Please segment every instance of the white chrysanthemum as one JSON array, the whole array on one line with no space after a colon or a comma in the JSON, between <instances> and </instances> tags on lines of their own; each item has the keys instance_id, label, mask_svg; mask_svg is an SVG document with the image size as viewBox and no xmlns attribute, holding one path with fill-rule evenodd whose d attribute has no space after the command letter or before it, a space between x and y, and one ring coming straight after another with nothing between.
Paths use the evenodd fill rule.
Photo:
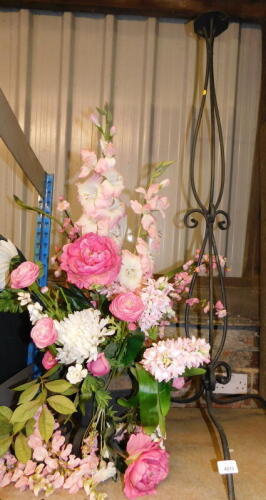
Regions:
<instances>
[{"instance_id":1,"label":"white chrysanthemum","mask_svg":"<svg viewBox=\"0 0 266 500\"><path fill-rule=\"evenodd\" d=\"M74 366L70 366L66 375L66 379L72 384L76 384L82 381L86 376L88 372L86 368L85 370L81 364L77 364Z\"/></svg>"},{"instance_id":2,"label":"white chrysanthemum","mask_svg":"<svg viewBox=\"0 0 266 500\"><path fill-rule=\"evenodd\" d=\"M58 335L58 343L63 345L57 348L57 357L60 362L64 364L70 364L74 362L81 363L86 360L90 362L97 359L97 346L104 341L105 337L114 334L114 330L109 329L105 326L109 323L109 317L101 319L100 311L91 308L83 310L75 312L60 322L55 321L55 325Z\"/></svg>"},{"instance_id":3,"label":"white chrysanthemum","mask_svg":"<svg viewBox=\"0 0 266 500\"><path fill-rule=\"evenodd\" d=\"M136 290L140 286L142 277L142 269L140 257L126 250L122 251L122 263L118 279L121 285L132 291Z\"/></svg>"},{"instance_id":4,"label":"white chrysanthemum","mask_svg":"<svg viewBox=\"0 0 266 500\"><path fill-rule=\"evenodd\" d=\"M18 252L14 244L9 240L5 241L6 240L0 240L0 290L4 289L6 284L6 276L9 270L9 267L11 259L17 255L18 255Z\"/></svg>"}]
</instances>

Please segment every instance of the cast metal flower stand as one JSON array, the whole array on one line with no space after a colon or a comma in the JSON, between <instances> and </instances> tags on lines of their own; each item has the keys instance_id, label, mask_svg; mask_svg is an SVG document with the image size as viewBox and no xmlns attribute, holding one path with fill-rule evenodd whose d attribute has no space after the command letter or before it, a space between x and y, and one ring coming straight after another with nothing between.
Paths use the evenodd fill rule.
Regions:
<instances>
[{"instance_id":1,"label":"cast metal flower stand","mask_svg":"<svg viewBox=\"0 0 266 500\"><path fill-rule=\"evenodd\" d=\"M220 359L227 336L227 316L223 317L223 330L219 346L214 348L214 273L212 262L216 264L223 305L227 310L227 304L223 270L220 261L214 233L214 224L221 230L226 231L230 224L229 215L223 210L219 208L223 196L225 179L225 157L222 128L216 96L213 66L213 47L215 38L228 28L229 20L227 16L219 12L211 12L202 15L195 20L194 27L196 34L205 39L207 56L206 61L206 70L201 102L192 141L190 167L190 184L197 206L186 213L184 220L186 227L195 229L198 225L198 216L203 217L205 224L205 231L198 259L198 266L200 266L205 252L209 253L208 291L209 308L208 317L209 342L211 347L211 361L195 395L185 399L173 398L174 403L188 403L196 401L204 395L208 415L219 435L223 452L224 460L230 460L230 453L227 439L224 429L217 419L213 408L212 403L227 404L252 398L262 403L266 408L266 402L262 397L253 394L241 395L234 395L225 398L217 396L214 392L217 383L227 384L231 378L231 369L228 364ZM210 175L208 201L204 204L197 190L195 179L195 161L197 141L207 97L208 95L210 100ZM228 498L234 500L235 498L233 474L226 474ZM219 177L220 181L217 189L216 184L217 171L215 163L217 136L220 150L221 162ZM190 308L187 303L185 311L185 336L190 336ZM193 297L196 281L199 273L194 273L189 290L189 298Z\"/></svg>"}]
</instances>

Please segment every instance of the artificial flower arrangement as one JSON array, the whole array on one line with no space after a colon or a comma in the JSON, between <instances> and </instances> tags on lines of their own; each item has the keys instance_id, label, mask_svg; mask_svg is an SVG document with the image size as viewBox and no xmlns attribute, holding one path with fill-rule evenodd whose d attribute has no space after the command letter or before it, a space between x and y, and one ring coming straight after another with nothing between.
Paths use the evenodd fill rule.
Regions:
<instances>
[{"instance_id":1,"label":"artificial flower arrangement","mask_svg":"<svg viewBox=\"0 0 266 500\"><path fill-rule=\"evenodd\" d=\"M123 179L116 167L116 152L113 143L115 128L111 123L111 115L107 106L98 110L102 125L96 115L90 116L100 135L100 159L93 151L83 150L81 154L83 161L77 184L78 197L82 207L82 217L74 223L70 214L70 205L64 198L60 198L57 209L63 215L59 220L52 217L69 241L61 248L57 248L52 260L56 276L65 275L65 282L54 282L51 286L40 288L38 281L42 271L40 262L24 261L11 241L0 241L0 310L14 312L28 311L32 325L31 339L41 354L42 371L33 379L13 389L20 394L15 409L0 406L0 487L10 484L21 490L31 489L37 496L40 491L47 496L62 487L72 494L83 488L90 500L103 500L106 495L97 491L97 484L109 478L116 479L119 472L124 474L124 495L130 499L154 493L159 482L167 477L169 457L164 445L166 435L165 419L170 408L172 390L182 387L185 377L203 374L209 360L209 346L203 338L164 338L164 326L176 320L175 304L183 300L191 306L198 303L207 314L210 304L195 297L188 297L189 285L195 272L203 271L216 262L209 263L208 254L200 257L198 251L192 260L165 276L154 277L152 253L159 249L160 237L156 222L158 212L164 217L169 203L160 191L169 184L169 180L157 181L171 162L160 163L152 168L147 188L136 188L141 200L130 200L131 208L139 218L139 227L131 248L123 248L126 231L126 208L121 196L124 188ZM111 380L124 374L129 375L132 385L131 395L114 402L109 387ZM73 447L75 429L80 427L81 415L89 418L77 451ZM218 318L227 314L219 300L214 306ZM220 256L220 263L224 266L224 259Z\"/></svg>"}]
</instances>

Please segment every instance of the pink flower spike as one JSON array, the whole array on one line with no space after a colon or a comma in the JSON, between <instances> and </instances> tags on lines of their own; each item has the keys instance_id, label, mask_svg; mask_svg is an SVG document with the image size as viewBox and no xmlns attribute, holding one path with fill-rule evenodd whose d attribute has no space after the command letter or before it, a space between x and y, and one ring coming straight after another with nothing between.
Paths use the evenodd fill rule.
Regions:
<instances>
[{"instance_id":1,"label":"pink flower spike","mask_svg":"<svg viewBox=\"0 0 266 500\"><path fill-rule=\"evenodd\" d=\"M67 200L63 199L62 198L61 196L59 199L59 201L57 205L57 210L61 212L62 212L69 209L70 205L70 204Z\"/></svg>"},{"instance_id":2,"label":"pink flower spike","mask_svg":"<svg viewBox=\"0 0 266 500\"><path fill-rule=\"evenodd\" d=\"M199 303L200 302L198 298L190 298L185 301L187 305L188 304L190 306L192 306Z\"/></svg>"},{"instance_id":3,"label":"pink flower spike","mask_svg":"<svg viewBox=\"0 0 266 500\"><path fill-rule=\"evenodd\" d=\"M94 125L99 126L100 126L100 123L98 118L96 114L92 113L90 116L90 120Z\"/></svg>"},{"instance_id":4,"label":"pink flower spike","mask_svg":"<svg viewBox=\"0 0 266 500\"><path fill-rule=\"evenodd\" d=\"M110 135L113 136L117 133L117 129L116 126L113 125L110 129Z\"/></svg>"},{"instance_id":5,"label":"pink flower spike","mask_svg":"<svg viewBox=\"0 0 266 500\"><path fill-rule=\"evenodd\" d=\"M141 204L136 200L131 200L130 203L132 210L137 214L142 214L143 212L143 208Z\"/></svg>"},{"instance_id":6,"label":"pink flower spike","mask_svg":"<svg viewBox=\"0 0 266 500\"><path fill-rule=\"evenodd\" d=\"M90 173L91 172L91 168L89 166L85 165L84 164L81 168L80 172L78 176L79 178L83 178L87 177Z\"/></svg>"}]
</instances>

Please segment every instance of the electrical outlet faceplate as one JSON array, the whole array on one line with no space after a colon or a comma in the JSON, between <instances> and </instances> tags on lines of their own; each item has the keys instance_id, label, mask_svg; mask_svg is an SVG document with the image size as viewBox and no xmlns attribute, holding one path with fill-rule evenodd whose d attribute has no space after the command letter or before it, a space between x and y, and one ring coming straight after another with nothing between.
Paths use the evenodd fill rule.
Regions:
<instances>
[{"instance_id":1,"label":"electrical outlet faceplate","mask_svg":"<svg viewBox=\"0 0 266 500\"><path fill-rule=\"evenodd\" d=\"M247 392L247 374L244 374L232 373L231 379L229 383L227 384L223 384L217 383L215 389L214 393L233 394L246 394Z\"/></svg>"}]
</instances>

